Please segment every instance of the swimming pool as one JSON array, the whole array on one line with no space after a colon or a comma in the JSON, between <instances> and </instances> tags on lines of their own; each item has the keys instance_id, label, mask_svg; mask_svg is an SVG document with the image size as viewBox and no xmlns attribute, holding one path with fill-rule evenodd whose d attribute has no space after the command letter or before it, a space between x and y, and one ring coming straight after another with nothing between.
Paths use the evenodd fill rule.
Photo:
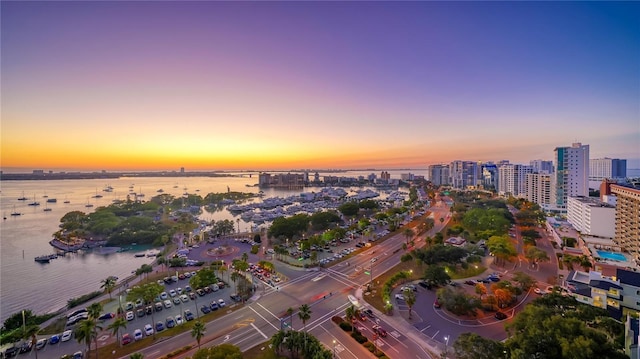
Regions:
<instances>
[{"instance_id":1,"label":"swimming pool","mask_svg":"<svg viewBox=\"0 0 640 359\"><path fill-rule=\"evenodd\" d=\"M619 253L604 251L598 250L596 251L598 255L598 256L605 259L614 260L618 261L623 262L627 261L626 257L623 254Z\"/></svg>"}]
</instances>

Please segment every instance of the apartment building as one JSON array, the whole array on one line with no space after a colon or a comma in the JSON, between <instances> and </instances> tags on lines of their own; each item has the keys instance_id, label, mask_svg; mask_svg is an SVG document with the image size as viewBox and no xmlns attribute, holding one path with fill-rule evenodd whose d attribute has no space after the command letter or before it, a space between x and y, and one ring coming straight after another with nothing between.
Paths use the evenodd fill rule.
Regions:
<instances>
[{"instance_id":1,"label":"apartment building","mask_svg":"<svg viewBox=\"0 0 640 359\"><path fill-rule=\"evenodd\" d=\"M551 199L551 187L552 175L548 173L528 173L526 176L525 187L526 199L539 205L544 211L549 210Z\"/></svg>"},{"instance_id":2,"label":"apartment building","mask_svg":"<svg viewBox=\"0 0 640 359\"><path fill-rule=\"evenodd\" d=\"M610 191L617 196L616 204L615 227L615 231L614 242L633 256L636 263L640 264L640 190L614 184L610 184Z\"/></svg>"},{"instance_id":3,"label":"apartment building","mask_svg":"<svg viewBox=\"0 0 640 359\"><path fill-rule=\"evenodd\" d=\"M477 163L472 161L462 161L458 160L451 162L449 168L450 180L450 184L455 188L462 189L466 189L470 187L474 187L478 185L479 171L479 167Z\"/></svg>"},{"instance_id":4,"label":"apartment building","mask_svg":"<svg viewBox=\"0 0 640 359\"><path fill-rule=\"evenodd\" d=\"M526 197L526 175L532 172L532 167L527 165L511 164L506 164L498 167L498 193L501 195L511 195L517 197Z\"/></svg>"},{"instance_id":5,"label":"apartment building","mask_svg":"<svg viewBox=\"0 0 640 359\"><path fill-rule=\"evenodd\" d=\"M615 206L602 202L599 198L585 197L569 197L567 201L567 221L578 231L582 234L599 237L613 238L615 234L615 221L616 213Z\"/></svg>"},{"instance_id":6,"label":"apartment building","mask_svg":"<svg viewBox=\"0 0 640 359\"><path fill-rule=\"evenodd\" d=\"M432 182L434 185L438 186L445 185L449 185L449 166L445 164L437 164L428 166L428 180Z\"/></svg>"},{"instance_id":7,"label":"apartment building","mask_svg":"<svg viewBox=\"0 0 640 359\"><path fill-rule=\"evenodd\" d=\"M608 310L611 316L616 319L621 319L624 315L640 313L640 272L631 271L619 268L616 271L615 276L607 277L596 271L585 272L581 271L574 271L570 272L567 278L567 282L575 288L573 295L577 301Z\"/></svg>"},{"instance_id":8,"label":"apartment building","mask_svg":"<svg viewBox=\"0 0 640 359\"><path fill-rule=\"evenodd\" d=\"M554 173L551 193L552 197L551 205L552 209L560 212L566 212L567 197L588 196L589 190L588 182L589 166L589 145L583 145L580 143L573 143L571 147L557 147L554 151Z\"/></svg>"}]
</instances>

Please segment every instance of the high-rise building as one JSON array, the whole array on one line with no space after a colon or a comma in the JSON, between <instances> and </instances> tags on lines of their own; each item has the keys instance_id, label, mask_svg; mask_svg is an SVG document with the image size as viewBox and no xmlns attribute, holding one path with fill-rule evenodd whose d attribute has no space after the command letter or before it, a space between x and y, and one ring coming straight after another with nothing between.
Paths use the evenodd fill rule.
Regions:
<instances>
[{"instance_id":1,"label":"high-rise building","mask_svg":"<svg viewBox=\"0 0 640 359\"><path fill-rule=\"evenodd\" d=\"M605 179L620 180L626 178L627 166L626 159L599 158L601 159L589 159L589 174L590 188L595 188Z\"/></svg>"},{"instance_id":2,"label":"high-rise building","mask_svg":"<svg viewBox=\"0 0 640 359\"><path fill-rule=\"evenodd\" d=\"M578 231L583 235L588 235L600 237L613 238L615 233L615 206L601 202L599 198L593 197L569 197L567 201L567 221Z\"/></svg>"},{"instance_id":3,"label":"high-rise building","mask_svg":"<svg viewBox=\"0 0 640 359\"><path fill-rule=\"evenodd\" d=\"M433 184L438 186L445 185L449 185L449 166L444 164L437 164L428 166L428 180L432 182Z\"/></svg>"},{"instance_id":4,"label":"high-rise building","mask_svg":"<svg viewBox=\"0 0 640 359\"><path fill-rule=\"evenodd\" d=\"M640 190L613 184L610 187L612 193L617 196L616 204L615 225L615 234L614 241L619 246L633 255L637 264L640 264Z\"/></svg>"},{"instance_id":5,"label":"high-rise building","mask_svg":"<svg viewBox=\"0 0 640 359\"><path fill-rule=\"evenodd\" d=\"M485 188L493 188L497 190L498 186L498 168L495 164L491 163L483 163L481 169L482 167L482 178L483 184Z\"/></svg>"},{"instance_id":6,"label":"high-rise building","mask_svg":"<svg viewBox=\"0 0 640 359\"><path fill-rule=\"evenodd\" d=\"M450 179L450 183L454 188L465 189L468 187L475 187L477 184L479 176L479 168L476 162L468 161L462 161L459 160L451 162L449 167Z\"/></svg>"},{"instance_id":7,"label":"high-rise building","mask_svg":"<svg viewBox=\"0 0 640 359\"><path fill-rule=\"evenodd\" d=\"M537 204L544 210L548 210L550 206L552 174L546 173L528 173L526 176L526 199Z\"/></svg>"},{"instance_id":8,"label":"high-rise building","mask_svg":"<svg viewBox=\"0 0 640 359\"><path fill-rule=\"evenodd\" d=\"M557 147L554 151L554 173L551 193L552 197L551 209L562 212L566 211L567 197L588 196L589 192L588 180L589 166L589 145L583 145L580 143L573 143L571 147Z\"/></svg>"},{"instance_id":9,"label":"high-rise building","mask_svg":"<svg viewBox=\"0 0 640 359\"><path fill-rule=\"evenodd\" d=\"M531 168L532 166L532 171L535 173L552 173L553 171L553 162L539 159L537 160L531 160L530 163Z\"/></svg>"},{"instance_id":10,"label":"high-rise building","mask_svg":"<svg viewBox=\"0 0 640 359\"><path fill-rule=\"evenodd\" d=\"M526 197L526 175L533 172L531 166L515 164L506 164L498 167L498 193L501 195L511 195L517 197L519 196Z\"/></svg>"}]
</instances>

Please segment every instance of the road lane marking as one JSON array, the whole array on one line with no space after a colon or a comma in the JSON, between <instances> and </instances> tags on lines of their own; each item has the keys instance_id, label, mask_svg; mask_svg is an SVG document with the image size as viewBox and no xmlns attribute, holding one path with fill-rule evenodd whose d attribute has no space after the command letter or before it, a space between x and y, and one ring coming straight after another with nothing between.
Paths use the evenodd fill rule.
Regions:
<instances>
[{"instance_id":1,"label":"road lane marking","mask_svg":"<svg viewBox=\"0 0 640 359\"><path fill-rule=\"evenodd\" d=\"M259 316L267 323L273 327L277 331L281 329L277 327L268 320L254 309L250 306L247 307L254 312ZM252 325L254 324L252 323L251 323Z\"/></svg>"},{"instance_id":2,"label":"road lane marking","mask_svg":"<svg viewBox=\"0 0 640 359\"><path fill-rule=\"evenodd\" d=\"M251 326L266 339L269 337L259 329L255 324L251 323Z\"/></svg>"},{"instance_id":3,"label":"road lane marking","mask_svg":"<svg viewBox=\"0 0 640 359\"><path fill-rule=\"evenodd\" d=\"M324 278L326 275L324 274L322 274L317 276L314 278L310 280L314 282L315 282L320 280Z\"/></svg>"},{"instance_id":4,"label":"road lane marking","mask_svg":"<svg viewBox=\"0 0 640 359\"><path fill-rule=\"evenodd\" d=\"M258 305L262 308L268 313L272 315L272 316L278 320L281 320L281 318L276 315L269 310L265 307L259 303L258 302L254 303Z\"/></svg>"}]
</instances>

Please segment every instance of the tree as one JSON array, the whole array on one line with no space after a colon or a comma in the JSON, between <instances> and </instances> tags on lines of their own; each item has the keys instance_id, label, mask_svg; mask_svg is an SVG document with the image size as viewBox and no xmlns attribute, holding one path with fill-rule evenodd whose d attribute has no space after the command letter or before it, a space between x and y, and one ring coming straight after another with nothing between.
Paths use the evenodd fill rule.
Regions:
<instances>
[{"instance_id":1,"label":"tree","mask_svg":"<svg viewBox=\"0 0 640 359\"><path fill-rule=\"evenodd\" d=\"M411 320L412 314L412 308L416 301L416 296L414 291L410 288L405 288L403 292L403 295L405 299L405 301L409 309L409 317Z\"/></svg>"},{"instance_id":2,"label":"tree","mask_svg":"<svg viewBox=\"0 0 640 359\"><path fill-rule=\"evenodd\" d=\"M27 340L31 340L32 347L36 347L35 346L37 342L37 334L40 332L41 328L37 325L28 325L30 326L24 328L22 335L23 339ZM37 359L38 350L33 349L35 350L32 351L35 352L35 358Z\"/></svg>"},{"instance_id":3,"label":"tree","mask_svg":"<svg viewBox=\"0 0 640 359\"><path fill-rule=\"evenodd\" d=\"M550 259L548 255L545 251L533 246L527 249L525 253L525 258L530 261L531 261L534 266L538 264L540 262L546 262L550 261Z\"/></svg>"},{"instance_id":4,"label":"tree","mask_svg":"<svg viewBox=\"0 0 640 359\"><path fill-rule=\"evenodd\" d=\"M414 232L410 227L409 229L408 227L403 230L403 235L404 235L406 239L406 243L408 244L410 239L414 236Z\"/></svg>"},{"instance_id":5,"label":"tree","mask_svg":"<svg viewBox=\"0 0 640 359\"><path fill-rule=\"evenodd\" d=\"M487 293L487 289L485 285L481 283L477 283L475 286L475 293L479 295L481 299L484 295L488 294Z\"/></svg>"},{"instance_id":6,"label":"tree","mask_svg":"<svg viewBox=\"0 0 640 359\"><path fill-rule=\"evenodd\" d=\"M116 336L118 343L119 346L121 346L121 338L119 333L120 329L126 329L127 325L127 321L124 317L119 316L106 328L112 331L112 334Z\"/></svg>"},{"instance_id":7,"label":"tree","mask_svg":"<svg viewBox=\"0 0 640 359\"><path fill-rule=\"evenodd\" d=\"M144 355L141 353L134 353L130 355L130 359L144 359Z\"/></svg>"},{"instance_id":8,"label":"tree","mask_svg":"<svg viewBox=\"0 0 640 359\"><path fill-rule=\"evenodd\" d=\"M425 270L423 278L430 283L434 285L444 285L448 283L451 277L445 271L444 267L435 265L429 265Z\"/></svg>"},{"instance_id":9,"label":"tree","mask_svg":"<svg viewBox=\"0 0 640 359\"><path fill-rule=\"evenodd\" d=\"M116 283L116 278L112 276L110 276L101 281L101 285L100 288L103 288L109 294L109 298L112 299L111 295L112 291L115 287Z\"/></svg>"},{"instance_id":10,"label":"tree","mask_svg":"<svg viewBox=\"0 0 640 359\"><path fill-rule=\"evenodd\" d=\"M103 307L99 302L95 302L93 303L87 307L87 311L89 318L96 319L99 317L102 311Z\"/></svg>"},{"instance_id":11,"label":"tree","mask_svg":"<svg viewBox=\"0 0 640 359\"><path fill-rule=\"evenodd\" d=\"M514 246L509 237L505 236L493 236L488 239L486 243L487 247L492 254L496 257L496 262L500 262L503 266L506 261L514 257L517 253Z\"/></svg>"},{"instance_id":12,"label":"tree","mask_svg":"<svg viewBox=\"0 0 640 359\"><path fill-rule=\"evenodd\" d=\"M468 333L468 332L460 335L453 345L455 357L459 359L492 359L505 357L505 347L501 342L487 339L475 333Z\"/></svg>"},{"instance_id":13,"label":"tree","mask_svg":"<svg viewBox=\"0 0 640 359\"><path fill-rule=\"evenodd\" d=\"M299 307L298 316L299 318L303 323L304 330L306 331L306 321L310 319L311 317L312 312L308 304L304 304Z\"/></svg>"},{"instance_id":14,"label":"tree","mask_svg":"<svg viewBox=\"0 0 640 359\"><path fill-rule=\"evenodd\" d=\"M224 343L226 344L222 344L208 348L200 349L194 354L193 359L243 359L243 354L239 347L234 345Z\"/></svg>"},{"instance_id":15,"label":"tree","mask_svg":"<svg viewBox=\"0 0 640 359\"><path fill-rule=\"evenodd\" d=\"M96 352L96 358L98 357L97 344L98 330L102 330L102 328L94 318L88 318L90 319L83 320L79 322L74 331L74 335L79 344L83 342L87 345L88 354L91 350L91 342L95 340Z\"/></svg>"},{"instance_id":16,"label":"tree","mask_svg":"<svg viewBox=\"0 0 640 359\"><path fill-rule=\"evenodd\" d=\"M196 339L198 345L198 349L200 350L201 340L203 336L204 336L206 332L206 328L204 324L199 320L194 323L194 325L191 331L191 336Z\"/></svg>"},{"instance_id":17,"label":"tree","mask_svg":"<svg viewBox=\"0 0 640 359\"><path fill-rule=\"evenodd\" d=\"M527 291L536 284L536 280L527 274L519 271L514 273L512 279L517 283L519 287L523 292Z\"/></svg>"},{"instance_id":18,"label":"tree","mask_svg":"<svg viewBox=\"0 0 640 359\"><path fill-rule=\"evenodd\" d=\"M350 324L353 324L357 314L357 308L353 305L351 305L345 309L345 317ZM352 332L354 331L355 327L355 326L352 325Z\"/></svg>"},{"instance_id":19,"label":"tree","mask_svg":"<svg viewBox=\"0 0 640 359\"><path fill-rule=\"evenodd\" d=\"M359 204L355 202L346 202L344 203L338 207L338 210L345 216L349 217L357 215L360 208Z\"/></svg>"}]
</instances>

